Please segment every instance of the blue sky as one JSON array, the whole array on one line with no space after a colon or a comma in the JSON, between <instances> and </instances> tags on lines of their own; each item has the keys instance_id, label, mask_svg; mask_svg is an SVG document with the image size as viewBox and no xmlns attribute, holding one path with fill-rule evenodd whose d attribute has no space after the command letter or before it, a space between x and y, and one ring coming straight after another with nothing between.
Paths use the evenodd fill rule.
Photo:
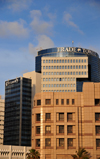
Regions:
<instances>
[{"instance_id":1,"label":"blue sky","mask_svg":"<svg viewBox=\"0 0 100 159\"><path fill-rule=\"evenodd\" d=\"M23 73L35 70L35 58L38 50L53 47L65 47L72 46L72 41L74 41L74 47L81 47L94 50L100 54L100 0L53 0L49 1L43 0L0 0L0 94L4 97L5 89L4 84L6 80L22 76Z\"/></svg>"}]
</instances>

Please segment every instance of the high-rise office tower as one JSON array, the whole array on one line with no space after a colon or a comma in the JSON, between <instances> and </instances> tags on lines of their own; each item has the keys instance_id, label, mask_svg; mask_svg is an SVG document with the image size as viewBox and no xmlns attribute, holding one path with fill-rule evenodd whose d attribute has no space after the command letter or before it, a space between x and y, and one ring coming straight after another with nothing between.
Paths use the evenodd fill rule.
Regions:
<instances>
[{"instance_id":1,"label":"high-rise office tower","mask_svg":"<svg viewBox=\"0 0 100 159\"><path fill-rule=\"evenodd\" d=\"M0 145L3 145L4 135L4 112L5 108L4 103L4 99L1 98L1 95L0 97Z\"/></svg>"},{"instance_id":2,"label":"high-rise office tower","mask_svg":"<svg viewBox=\"0 0 100 159\"><path fill-rule=\"evenodd\" d=\"M36 66L35 68L36 72L40 72L41 74L41 91L44 92L82 92L82 91L83 82L100 82L100 61L99 57L97 53L91 50L86 49L82 48L70 47L62 47L58 48L54 48L42 50L38 52L38 56L36 56Z\"/></svg>"},{"instance_id":3,"label":"high-rise office tower","mask_svg":"<svg viewBox=\"0 0 100 159\"><path fill-rule=\"evenodd\" d=\"M26 146L30 146L31 144L31 79L26 78L22 77L20 77L18 78L6 81L5 84L5 114L4 131L4 145L15 145Z\"/></svg>"}]
</instances>

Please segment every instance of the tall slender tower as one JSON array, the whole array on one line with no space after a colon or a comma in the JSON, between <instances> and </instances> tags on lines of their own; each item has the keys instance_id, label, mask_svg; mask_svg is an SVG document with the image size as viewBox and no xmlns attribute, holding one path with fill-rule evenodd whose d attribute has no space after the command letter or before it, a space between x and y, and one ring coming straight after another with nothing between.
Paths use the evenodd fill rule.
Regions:
<instances>
[{"instance_id":1,"label":"tall slender tower","mask_svg":"<svg viewBox=\"0 0 100 159\"><path fill-rule=\"evenodd\" d=\"M5 114L4 131L4 145L8 145L31 146L31 79L20 77L18 78L6 81L5 84Z\"/></svg>"}]
</instances>

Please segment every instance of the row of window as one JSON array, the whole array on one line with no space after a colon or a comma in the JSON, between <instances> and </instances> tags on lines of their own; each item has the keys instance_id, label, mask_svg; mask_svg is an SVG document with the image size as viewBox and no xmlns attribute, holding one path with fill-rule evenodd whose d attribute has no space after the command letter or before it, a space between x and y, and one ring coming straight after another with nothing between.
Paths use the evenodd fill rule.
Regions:
<instances>
[{"instance_id":1,"label":"row of window","mask_svg":"<svg viewBox=\"0 0 100 159\"><path fill-rule=\"evenodd\" d=\"M43 81L75 81L75 78L43 78Z\"/></svg>"},{"instance_id":2,"label":"row of window","mask_svg":"<svg viewBox=\"0 0 100 159\"><path fill-rule=\"evenodd\" d=\"M74 65L72 66L43 66L43 69L86 69L87 68L86 65L78 65L80 66L76 65L77 66Z\"/></svg>"},{"instance_id":3,"label":"row of window","mask_svg":"<svg viewBox=\"0 0 100 159\"><path fill-rule=\"evenodd\" d=\"M64 121L64 113L56 113L56 121ZM75 113L67 113L67 121L74 121L74 117ZM51 113L45 113L45 121L51 121ZM36 114L36 121L40 121L41 117L41 115L40 114Z\"/></svg>"},{"instance_id":4,"label":"row of window","mask_svg":"<svg viewBox=\"0 0 100 159\"><path fill-rule=\"evenodd\" d=\"M75 92L75 90L43 90L43 92Z\"/></svg>"},{"instance_id":5,"label":"row of window","mask_svg":"<svg viewBox=\"0 0 100 159\"><path fill-rule=\"evenodd\" d=\"M43 87L75 87L75 84L43 84Z\"/></svg>"},{"instance_id":6,"label":"row of window","mask_svg":"<svg viewBox=\"0 0 100 159\"><path fill-rule=\"evenodd\" d=\"M64 125L57 125L56 128L56 134L62 134L63 136L64 132ZM73 125L67 125L67 133L68 135L72 134L76 134L73 132L75 132L75 128L74 130L75 126ZM46 125L45 128L45 134L51 134L51 125ZM36 126L36 134L40 134L40 133L41 129L40 131L41 127L40 126ZM100 134L100 126L97 126L96 129L96 134Z\"/></svg>"},{"instance_id":7,"label":"row of window","mask_svg":"<svg viewBox=\"0 0 100 159\"><path fill-rule=\"evenodd\" d=\"M86 70L85 72L43 72L43 75L86 75L87 74Z\"/></svg>"},{"instance_id":8,"label":"row of window","mask_svg":"<svg viewBox=\"0 0 100 159\"><path fill-rule=\"evenodd\" d=\"M59 121L64 121L64 113L56 113L56 120ZM67 113L67 121L74 121L75 113L74 112L72 113ZM45 113L45 121L50 121L51 119L51 113ZM100 113L95 113L95 121L100 121ZM41 117L41 114L36 114L36 121L40 121ZM69 103L69 100L66 101ZM56 101L57 103L60 101ZM74 102L74 101L73 100L73 102Z\"/></svg>"},{"instance_id":9,"label":"row of window","mask_svg":"<svg viewBox=\"0 0 100 159\"><path fill-rule=\"evenodd\" d=\"M60 149L64 148L65 144L66 144L64 140L64 138L57 138L56 141L56 148L62 148ZM74 142L75 138L68 138L67 141L67 145L68 149L72 148L70 149L75 148L74 146ZM51 147L51 138L45 138L45 147ZM96 139L96 149L100 148L100 139ZM40 147L40 139L36 139L36 147Z\"/></svg>"},{"instance_id":10,"label":"row of window","mask_svg":"<svg viewBox=\"0 0 100 159\"><path fill-rule=\"evenodd\" d=\"M76 133L74 133L75 131L75 126L73 125L67 125L67 135L74 134ZM56 125L56 134L64 134L64 125ZM46 125L45 128L45 134L50 134L51 132L51 125ZM96 135L100 135L100 126L96 126L95 129L95 133ZM40 127L40 126L36 126L36 134L40 134L40 130L41 132Z\"/></svg>"},{"instance_id":11,"label":"row of window","mask_svg":"<svg viewBox=\"0 0 100 159\"><path fill-rule=\"evenodd\" d=\"M56 105L60 105L58 104L64 105L64 101L65 103L64 99L59 100L61 99L56 99ZM51 103L51 99L45 99L45 105L50 105ZM37 102L37 105L41 105L41 100L40 99L36 101L34 99L34 105L35 107L35 102ZM66 99L66 105L69 105L70 101L69 99ZM75 99L72 99L71 102L72 105L76 104L75 103Z\"/></svg>"},{"instance_id":12,"label":"row of window","mask_svg":"<svg viewBox=\"0 0 100 159\"><path fill-rule=\"evenodd\" d=\"M59 148L59 147L64 148L65 143L64 142L64 138L59 138L57 139L56 140L56 147ZM69 148L73 147L73 143L74 139L72 138L68 138L67 140L68 148ZM51 138L45 138L45 147L51 147ZM36 139L36 147L40 147L40 139Z\"/></svg>"},{"instance_id":13,"label":"row of window","mask_svg":"<svg viewBox=\"0 0 100 159\"><path fill-rule=\"evenodd\" d=\"M76 63L74 62L79 63L84 63L82 62L86 63L86 59L82 60L84 59L75 59L77 60L73 59L74 60L70 59L71 60L67 59L69 60L65 59L67 60L43 60L43 63Z\"/></svg>"}]
</instances>

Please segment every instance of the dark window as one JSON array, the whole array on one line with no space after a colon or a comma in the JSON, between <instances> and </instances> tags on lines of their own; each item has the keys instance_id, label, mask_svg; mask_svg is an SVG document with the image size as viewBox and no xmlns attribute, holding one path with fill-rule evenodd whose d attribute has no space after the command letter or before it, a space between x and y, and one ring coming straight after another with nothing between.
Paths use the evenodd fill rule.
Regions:
<instances>
[{"instance_id":1,"label":"dark window","mask_svg":"<svg viewBox=\"0 0 100 159\"><path fill-rule=\"evenodd\" d=\"M61 104L64 105L64 99L61 99Z\"/></svg>"},{"instance_id":2,"label":"dark window","mask_svg":"<svg viewBox=\"0 0 100 159\"><path fill-rule=\"evenodd\" d=\"M47 133L51 133L51 126L49 126L51 125L47 126L46 125L45 130L46 135Z\"/></svg>"},{"instance_id":3,"label":"dark window","mask_svg":"<svg viewBox=\"0 0 100 159\"><path fill-rule=\"evenodd\" d=\"M59 99L56 99L56 105L60 104L59 103Z\"/></svg>"},{"instance_id":4,"label":"dark window","mask_svg":"<svg viewBox=\"0 0 100 159\"><path fill-rule=\"evenodd\" d=\"M68 147L73 147L73 140L74 139L70 138L68 140Z\"/></svg>"},{"instance_id":5,"label":"dark window","mask_svg":"<svg viewBox=\"0 0 100 159\"><path fill-rule=\"evenodd\" d=\"M72 113L68 113L67 116L67 121L72 121Z\"/></svg>"},{"instance_id":6,"label":"dark window","mask_svg":"<svg viewBox=\"0 0 100 159\"><path fill-rule=\"evenodd\" d=\"M95 113L95 121L100 121L100 113Z\"/></svg>"},{"instance_id":7,"label":"dark window","mask_svg":"<svg viewBox=\"0 0 100 159\"><path fill-rule=\"evenodd\" d=\"M36 147L40 147L40 139L36 139Z\"/></svg>"},{"instance_id":8,"label":"dark window","mask_svg":"<svg viewBox=\"0 0 100 159\"><path fill-rule=\"evenodd\" d=\"M51 103L51 99L45 99L45 103L46 105L50 105Z\"/></svg>"},{"instance_id":9,"label":"dark window","mask_svg":"<svg viewBox=\"0 0 100 159\"><path fill-rule=\"evenodd\" d=\"M72 133L73 131L72 127L73 129L73 126L72 125L68 125L67 130L68 133Z\"/></svg>"},{"instance_id":10,"label":"dark window","mask_svg":"<svg viewBox=\"0 0 100 159\"><path fill-rule=\"evenodd\" d=\"M46 138L45 141L45 145L46 147L50 147L51 145L51 138Z\"/></svg>"},{"instance_id":11,"label":"dark window","mask_svg":"<svg viewBox=\"0 0 100 159\"><path fill-rule=\"evenodd\" d=\"M64 147L64 138L59 138L59 145L60 147Z\"/></svg>"},{"instance_id":12,"label":"dark window","mask_svg":"<svg viewBox=\"0 0 100 159\"><path fill-rule=\"evenodd\" d=\"M60 125L59 128L59 133L64 133L64 125Z\"/></svg>"},{"instance_id":13,"label":"dark window","mask_svg":"<svg viewBox=\"0 0 100 159\"><path fill-rule=\"evenodd\" d=\"M36 114L36 121L40 121L40 114Z\"/></svg>"},{"instance_id":14,"label":"dark window","mask_svg":"<svg viewBox=\"0 0 100 159\"><path fill-rule=\"evenodd\" d=\"M64 120L64 113L59 113L59 120L62 121Z\"/></svg>"},{"instance_id":15,"label":"dark window","mask_svg":"<svg viewBox=\"0 0 100 159\"><path fill-rule=\"evenodd\" d=\"M40 126L36 126L36 134L40 134Z\"/></svg>"},{"instance_id":16,"label":"dark window","mask_svg":"<svg viewBox=\"0 0 100 159\"><path fill-rule=\"evenodd\" d=\"M69 105L69 99L67 99L66 102L67 105Z\"/></svg>"},{"instance_id":17,"label":"dark window","mask_svg":"<svg viewBox=\"0 0 100 159\"><path fill-rule=\"evenodd\" d=\"M72 100L72 105L76 104L75 103L75 100L73 98Z\"/></svg>"},{"instance_id":18,"label":"dark window","mask_svg":"<svg viewBox=\"0 0 100 159\"><path fill-rule=\"evenodd\" d=\"M95 99L95 105L100 105L100 99Z\"/></svg>"},{"instance_id":19,"label":"dark window","mask_svg":"<svg viewBox=\"0 0 100 159\"><path fill-rule=\"evenodd\" d=\"M46 116L45 117L46 121L51 120L51 113L47 113L45 114Z\"/></svg>"},{"instance_id":20,"label":"dark window","mask_svg":"<svg viewBox=\"0 0 100 159\"><path fill-rule=\"evenodd\" d=\"M96 134L100 134L100 126L96 126Z\"/></svg>"},{"instance_id":21,"label":"dark window","mask_svg":"<svg viewBox=\"0 0 100 159\"><path fill-rule=\"evenodd\" d=\"M37 105L41 105L41 100L37 100Z\"/></svg>"},{"instance_id":22,"label":"dark window","mask_svg":"<svg viewBox=\"0 0 100 159\"><path fill-rule=\"evenodd\" d=\"M100 139L96 139L96 148L100 147Z\"/></svg>"}]
</instances>

